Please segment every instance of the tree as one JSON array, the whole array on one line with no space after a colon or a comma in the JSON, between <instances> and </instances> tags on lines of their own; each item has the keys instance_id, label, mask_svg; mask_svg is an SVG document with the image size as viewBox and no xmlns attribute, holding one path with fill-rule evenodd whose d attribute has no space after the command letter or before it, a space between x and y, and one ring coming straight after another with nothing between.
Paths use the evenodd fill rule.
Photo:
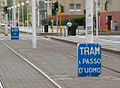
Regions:
<instances>
[{"instance_id":1,"label":"tree","mask_svg":"<svg viewBox=\"0 0 120 88\"><path fill-rule=\"evenodd\" d=\"M27 5L25 4L24 9L24 21L27 20ZM13 0L7 0L8 6L9 7L13 6ZM20 11L19 15L20 13L20 23L22 20L22 7L21 5L19 11ZM12 20L12 8L10 11L10 14L8 13L9 20ZM18 18L18 8L16 8L16 18ZM25 1L26 0L22 1L24 0L19 0L19 4L20 3L24 2L25 3Z\"/></svg>"},{"instance_id":2,"label":"tree","mask_svg":"<svg viewBox=\"0 0 120 88\"><path fill-rule=\"evenodd\" d=\"M8 8L12 6L13 2L13 0L7 0L8 6ZM8 11L8 19L11 20L12 20L12 10L11 8L10 13Z\"/></svg>"}]
</instances>

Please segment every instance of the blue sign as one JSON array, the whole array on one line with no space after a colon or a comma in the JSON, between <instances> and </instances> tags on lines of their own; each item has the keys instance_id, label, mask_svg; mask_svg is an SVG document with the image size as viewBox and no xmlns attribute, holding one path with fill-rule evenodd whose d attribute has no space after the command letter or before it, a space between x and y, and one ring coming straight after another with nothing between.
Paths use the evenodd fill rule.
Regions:
<instances>
[{"instance_id":1,"label":"blue sign","mask_svg":"<svg viewBox=\"0 0 120 88\"><path fill-rule=\"evenodd\" d=\"M12 28L11 26L11 40L19 40L19 28Z\"/></svg>"},{"instance_id":2,"label":"blue sign","mask_svg":"<svg viewBox=\"0 0 120 88\"><path fill-rule=\"evenodd\" d=\"M86 76L96 77L100 75L101 73L101 45L99 44L80 44L78 47L78 77L88 77Z\"/></svg>"}]
</instances>

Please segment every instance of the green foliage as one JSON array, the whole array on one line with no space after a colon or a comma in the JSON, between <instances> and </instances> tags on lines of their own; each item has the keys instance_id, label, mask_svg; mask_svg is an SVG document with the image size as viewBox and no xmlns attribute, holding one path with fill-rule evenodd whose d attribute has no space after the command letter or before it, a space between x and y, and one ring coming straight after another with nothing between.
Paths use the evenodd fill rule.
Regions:
<instances>
[{"instance_id":1,"label":"green foliage","mask_svg":"<svg viewBox=\"0 0 120 88\"><path fill-rule=\"evenodd\" d=\"M51 25L51 19L44 19L42 22L43 26L44 25L46 24Z\"/></svg>"},{"instance_id":2,"label":"green foliage","mask_svg":"<svg viewBox=\"0 0 120 88\"><path fill-rule=\"evenodd\" d=\"M7 0L8 6L9 7L11 7L13 3L13 0Z\"/></svg>"},{"instance_id":3,"label":"green foliage","mask_svg":"<svg viewBox=\"0 0 120 88\"><path fill-rule=\"evenodd\" d=\"M70 18L70 22L71 21L73 25L75 25L73 24L81 26L85 25L85 17L81 16L79 17L74 17Z\"/></svg>"},{"instance_id":4,"label":"green foliage","mask_svg":"<svg viewBox=\"0 0 120 88\"><path fill-rule=\"evenodd\" d=\"M8 19L11 20L12 20L12 8L9 13L8 11ZM13 4L13 0L7 0L7 3L9 3L8 6L8 8L12 6Z\"/></svg>"},{"instance_id":5,"label":"green foliage","mask_svg":"<svg viewBox=\"0 0 120 88\"><path fill-rule=\"evenodd\" d=\"M67 21L70 20L72 22L73 26L78 27L76 26L81 26L85 25L85 17L81 16L79 17L72 17L69 19L68 18L64 19L61 20L61 24L63 26L67 26L65 25L69 22ZM42 21L43 26L45 24L51 25L51 19L46 19ZM54 19L54 25L56 25L56 21L57 23L56 19ZM60 21L57 22L59 23L60 23Z\"/></svg>"},{"instance_id":6,"label":"green foliage","mask_svg":"<svg viewBox=\"0 0 120 88\"><path fill-rule=\"evenodd\" d=\"M24 21L27 20L27 6L26 3L23 9L24 13ZM12 6L13 4L13 0L7 0L7 3L9 3L8 6L8 8ZM21 5L19 10L20 14L20 21L22 21L22 7ZM12 10L11 8L10 13L8 12L9 21L10 20L12 20ZM18 18L18 8L16 8L16 18ZM24 0L19 0L19 3L22 3L23 1ZM25 4L25 1L24 2Z\"/></svg>"}]
</instances>

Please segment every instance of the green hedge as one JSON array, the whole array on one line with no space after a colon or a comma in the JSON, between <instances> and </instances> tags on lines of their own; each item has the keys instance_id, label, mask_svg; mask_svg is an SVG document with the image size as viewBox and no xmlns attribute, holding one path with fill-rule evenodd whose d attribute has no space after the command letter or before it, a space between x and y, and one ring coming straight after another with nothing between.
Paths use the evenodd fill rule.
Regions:
<instances>
[{"instance_id":1,"label":"green hedge","mask_svg":"<svg viewBox=\"0 0 120 88\"><path fill-rule=\"evenodd\" d=\"M69 19L71 21L73 25L77 26L80 25L78 26L83 26L84 25L85 27L85 17L82 16L78 17L72 17L68 19L69 18L63 19L61 21L62 26L65 26L67 23ZM42 21L43 26L45 24L51 25L51 19L46 19ZM56 19L54 19L54 25L56 25Z\"/></svg>"}]
</instances>

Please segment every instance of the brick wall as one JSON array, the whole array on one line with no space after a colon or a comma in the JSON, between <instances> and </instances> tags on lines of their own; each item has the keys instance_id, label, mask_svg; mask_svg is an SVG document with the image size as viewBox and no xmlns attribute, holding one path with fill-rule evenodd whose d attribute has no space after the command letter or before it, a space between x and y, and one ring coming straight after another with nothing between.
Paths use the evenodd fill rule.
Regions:
<instances>
[{"instance_id":1,"label":"brick wall","mask_svg":"<svg viewBox=\"0 0 120 88\"><path fill-rule=\"evenodd\" d=\"M118 29L120 29L120 11L115 11L117 12L109 12L109 16L112 16L112 19L114 22L115 20L118 25ZM100 19L101 17L100 21L100 25L102 29L105 29L106 28L105 24L106 26L105 22L106 24L106 13L105 12L101 12L100 15Z\"/></svg>"}]
</instances>

